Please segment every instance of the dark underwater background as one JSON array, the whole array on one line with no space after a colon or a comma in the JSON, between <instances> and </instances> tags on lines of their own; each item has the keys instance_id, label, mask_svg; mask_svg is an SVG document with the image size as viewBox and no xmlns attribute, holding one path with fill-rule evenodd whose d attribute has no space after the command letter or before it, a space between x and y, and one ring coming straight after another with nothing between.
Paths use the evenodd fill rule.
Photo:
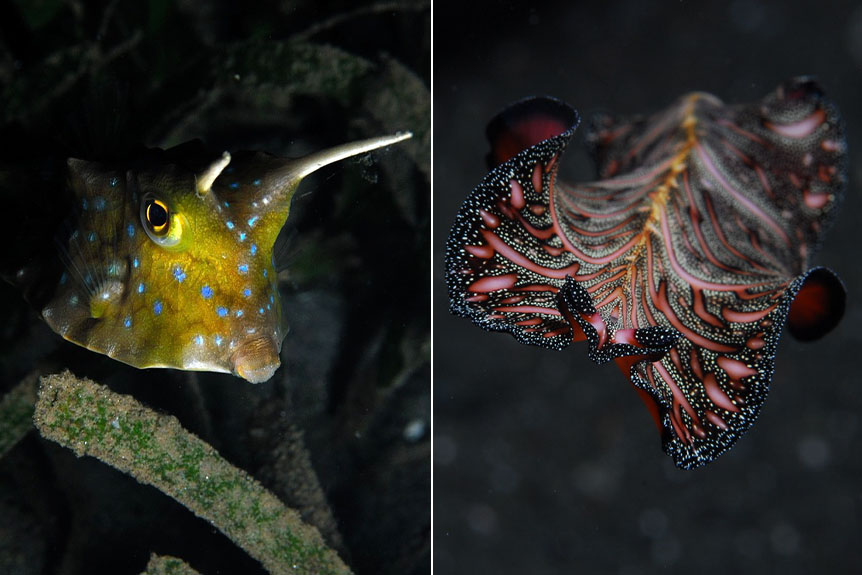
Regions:
<instances>
[{"instance_id":1,"label":"dark underwater background","mask_svg":"<svg viewBox=\"0 0 862 575\"><path fill-rule=\"evenodd\" d=\"M862 318L862 268L859 264L862 157L862 5L858 2L657 1L569 2L448 2L434 1L434 350L434 567L440 574L673 573L851 573L862 564L862 407L858 325ZM664 453L648 411L615 366L594 366L582 344L557 352L523 346L506 334L485 333L468 320L448 315L443 259L448 230L463 199L485 174L485 123L508 104L530 95L552 95L574 105L587 123L594 112L635 114L656 112L690 90L708 91L729 103L756 101L789 77L813 74L844 115L849 152L848 185L844 204L813 263L832 267L846 283L849 304L841 325L820 341L803 345L785 334L780 344L771 391L756 425L734 448L703 469L681 472ZM596 175L578 135L564 157L561 180L590 180Z\"/></svg>"},{"instance_id":2,"label":"dark underwater background","mask_svg":"<svg viewBox=\"0 0 862 575\"><path fill-rule=\"evenodd\" d=\"M430 2L426 0L378 4L367 1L272 0L242 3L222 0L140 1L0 0L0 210L6 222L1 250L3 266L27 256L28 240L53 242L51 222L63 217L64 161L71 156L98 161L124 161L145 147L168 147L200 137L217 156L224 150L257 150L292 157L355 140L411 129L415 137L405 145L326 168L300 184L279 251L281 292L290 330L282 348L281 367L271 381L256 386L230 375L135 369L64 341L41 322L12 286L0 281L0 396L34 370L67 368L169 414L306 516L328 507L335 522L320 526L326 539L356 573L424 574L430 572ZM161 493L92 458L80 458L32 431L0 460L0 575L136 574L143 571L151 552L178 556L204 574L258 574L263 568L213 527ZM324 498L303 499L319 486Z\"/></svg>"}]
</instances>

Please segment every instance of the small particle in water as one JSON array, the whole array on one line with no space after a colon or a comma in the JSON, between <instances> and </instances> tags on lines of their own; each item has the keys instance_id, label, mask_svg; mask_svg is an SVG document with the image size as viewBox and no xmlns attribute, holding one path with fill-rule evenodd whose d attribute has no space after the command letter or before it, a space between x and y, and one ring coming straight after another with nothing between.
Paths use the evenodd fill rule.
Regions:
<instances>
[{"instance_id":1,"label":"small particle in water","mask_svg":"<svg viewBox=\"0 0 862 575\"><path fill-rule=\"evenodd\" d=\"M414 419L408 423L403 432L403 436L406 441L413 442L418 441L424 437L427 426L426 422L422 419Z\"/></svg>"}]
</instances>

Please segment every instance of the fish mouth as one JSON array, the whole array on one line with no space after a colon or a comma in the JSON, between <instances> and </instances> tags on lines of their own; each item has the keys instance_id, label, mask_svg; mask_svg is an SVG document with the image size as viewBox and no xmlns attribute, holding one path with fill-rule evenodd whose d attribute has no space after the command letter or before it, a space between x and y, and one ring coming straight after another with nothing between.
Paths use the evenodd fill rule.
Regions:
<instances>
[{"instance_id":1,"label":"fish mouth","mask_svg":"<svg viewBox=\"0 0 862 575\"><path fill-rule=\"evenodd\" d=\"M252 383L263 383L271 378L280 365L279 351L278 346L272 338L263 336L247 340L232 354L233 373L238 376Z\"/></svg>"}]
</instances>

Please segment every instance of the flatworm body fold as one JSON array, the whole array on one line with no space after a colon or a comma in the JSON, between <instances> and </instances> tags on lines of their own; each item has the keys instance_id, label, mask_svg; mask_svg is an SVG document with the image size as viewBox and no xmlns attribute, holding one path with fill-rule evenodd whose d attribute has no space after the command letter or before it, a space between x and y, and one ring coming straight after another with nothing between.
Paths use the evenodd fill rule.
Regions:
<instances>
[{"instance_id":1,"label":"flatworm body fold","mask_svg":"<svg viewBox=\"0 0 862 575\"><path fill-rule=\"evenodd\" d=\"M493 120L491 157L502 159L465 201L451 230L446 256L451 311L489 330L509 332L521 342L559 350L576 341L588 341L590 357L600 363L614 359L643 397L660 427L665 451L684 469L704 465L728 449L753 424L766 397L780 334L790 314L791 331L802 339L819 338L837 324L844 307L844 288L837 276L825 268L809 269L810 258L841 199L845 182L845 142L838 112L812 80L800 77L782 85L757 103L729 106L707 93L689 94L661 113L629 122L600 118L590 136L602 180L569 186L555 180L560 158L577 126L577 113L556 100L537 99L516 104L516 122ZM524 134L542 134L566 116L570 121L555 133L512 156L507 150ZM531 117L539 126L530 131Z\"/></svg>"}]
</instances>

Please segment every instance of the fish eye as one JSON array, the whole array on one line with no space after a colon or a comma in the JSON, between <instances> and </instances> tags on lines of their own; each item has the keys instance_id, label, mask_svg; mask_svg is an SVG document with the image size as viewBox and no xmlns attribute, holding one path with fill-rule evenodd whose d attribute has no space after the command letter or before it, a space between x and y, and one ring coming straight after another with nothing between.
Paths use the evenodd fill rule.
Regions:
<instances>
[{"instance_id":1,"label":"fish eye","mask_svg":"<svg viewBox=\"0 0 862 575\"><path fill-rule=\"evenodd\" d=\"M145 216L146 222L154 234L161 235L167 234L169 221L168 216L168 208L162 201L152 198L145 203Z\"/></svg>"},{"instance_id":2,"label":"fish eye","mask_svg":"<svg viewBox=\"0 0 862 575\"><path fill-rule=\"evenodd\" d=\"M171 210L167 203L149 192L143 198L140 208L140 214L141 222L148 237L158 245L165 248L182 249L180 242L188 230L186 219L182 214Z\"/></svg>"}]
</instances>

